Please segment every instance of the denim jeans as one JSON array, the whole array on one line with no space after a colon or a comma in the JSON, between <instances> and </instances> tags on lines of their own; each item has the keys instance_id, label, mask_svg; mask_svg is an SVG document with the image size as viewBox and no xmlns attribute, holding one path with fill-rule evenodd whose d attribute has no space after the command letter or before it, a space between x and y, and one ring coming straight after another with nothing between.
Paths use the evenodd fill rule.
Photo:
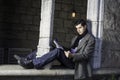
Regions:
<instances>
[{"instance_id":1,"label":"denim jeans","mask_svg":"<svg viewBox=\"0 0 120 80\"><path fill-rule=\"evenodd\" d=\"M67 58L65 55L63 50L61 49L56 48L56 49L53 50L47 53L41 57L36 58L36 52L38 51L35 51L28 55L27 58L33 60L34 67L37 69L39 69L43 67L45 65L51 62L56 59L59 61L65 66L72 69L74 68L74 61L73 63L72 59Z\"/></svg>"}]
</instances>

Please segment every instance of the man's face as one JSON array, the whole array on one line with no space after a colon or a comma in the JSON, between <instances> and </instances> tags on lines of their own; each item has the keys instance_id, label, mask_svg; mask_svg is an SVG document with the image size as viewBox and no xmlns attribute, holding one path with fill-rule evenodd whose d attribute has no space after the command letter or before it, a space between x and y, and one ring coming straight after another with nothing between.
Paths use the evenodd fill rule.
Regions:
<instances>
[{"instance_id":1,"label":"man's face","mask_svg":"<svg viewBox=\"0 0 120 80\"><path fill-rule=\"evenodd\" d=\"M86 26L87 25L83 26L80 24L79 24L75 26L77 31L79 35L82 35L86 30Z\"/></svg>"}]
</instances>

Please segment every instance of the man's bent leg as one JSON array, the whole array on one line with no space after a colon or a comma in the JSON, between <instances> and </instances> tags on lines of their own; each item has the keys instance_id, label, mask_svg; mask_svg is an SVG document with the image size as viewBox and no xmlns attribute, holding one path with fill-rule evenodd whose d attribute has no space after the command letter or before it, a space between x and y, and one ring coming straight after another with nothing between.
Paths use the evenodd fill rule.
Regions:
<instances>
[{"instance_id":1,"label":"man's bent leg","mask_svg":"<svg viewBox=\"0 0 120 80\"><path fill-rule=\"evenodd\" d=\"M36 57L37 50L34 50L34 51L29 54L28 54L26 58L29 60L35 59Z\"/></svg>"},{"instance_id":2,"label":"man's bent leg","mask_svg":"<svg viewBox=\"0 0 120 80\"><path fill-rule=\"evenodd\" d=\"M66 57L63 52L63 50L59 49L57 49L57 48L53 50L46 54L41 57L34 59L33 58L33 63L35 67L35 68L39 69L43 67L45 65L51 62L56 59L57 59L69 68L73 68L73 64L74 65L70 60L71 59L66 58ZM63 60L63 61L62 62L62 60Z\"/></svg>"},{"instance_id":3,"label":"man's bent leg","mask_svg":"<svg viewBox=\"0 0 120 80\"><path fill-rule=\"evenodd\" d=\"M61 52L57 58L62 64L68 68L73 69L74 69L74 61L73 63L72 59L67 58L65 55L64 51L62 49Z\"/></svg>"},{"instance_id":4,"label":"man's bent leg","mask_svg":"<svg viewBox=\"0 0 120 80\"><path fill-rule=\"evenodd\" d=\"M33 66L32 60L36 58L36 54L37 50L36 50L32 52L25 57L21 57L17 55L14 55L14 57L17 61L19 65L21 65L23 67L28 69L33 68L34 64Z\"/></svg>"},{"instance_id":5,"label":"man's bent leg","mask_svg":"<svg viewBox=\"0 0 120 80\"><path fill-rule=\"evenodd\" d=\"M35 68L38 69L40 69L45 65L51 62L56 59L58 54L59 54L59 50L57 48L47 53L41 57L39 57L35 59L33 59L33 63Z\"/></svg>"}]
</instances>

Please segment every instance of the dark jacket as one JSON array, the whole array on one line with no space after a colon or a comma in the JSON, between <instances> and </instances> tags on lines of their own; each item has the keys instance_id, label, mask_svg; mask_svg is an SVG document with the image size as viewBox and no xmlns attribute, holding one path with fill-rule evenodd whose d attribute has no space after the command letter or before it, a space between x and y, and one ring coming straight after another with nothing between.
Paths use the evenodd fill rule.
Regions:
<instances>
[{"instance_id":1,"label":"dark jacket","mask_svg":"<svg viewBox=\"0 0 120 80\"><path fill-rule=\"evenodd\" d=\"M95 43L95 39L91 34L87 33L81 40L80 44L78 44L77 51L76 53L71 56L73 56L73 60L75 63L75 73L74 78L77 79L83 79L89 77L93 76L92 75L92 69L90 64L90 60L94 51ZM77 37L77 35L74 39L73 37L72 43L71 47L73 45Z\"/></svg>"}]
</instances>

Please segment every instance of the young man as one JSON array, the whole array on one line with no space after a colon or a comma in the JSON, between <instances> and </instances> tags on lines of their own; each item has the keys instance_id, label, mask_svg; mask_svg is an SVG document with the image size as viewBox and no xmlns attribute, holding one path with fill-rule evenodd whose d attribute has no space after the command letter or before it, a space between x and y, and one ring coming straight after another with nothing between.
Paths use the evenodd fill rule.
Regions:
<instances>
[{"instance_id":1,"label":"young man","mask_svg":"<svg viewBox=\"0 0 120 80\"><path fill-rule=\"evenodd\" d=\"M78 34L73 38L70 49L67 51L60 47L58 47L51 51L42 56L43 57L36 58L36 52L33 52L26 57L27 58L22 58L16 55L14 56L18 61L18 65L19 63L22 67L27 68L34 68L39 69L43 67L45 65L56 59L62 63L64 65L69 68L75 68L75 79L83 79L91 76L91 71L90 60L94 51L95 44L95 40L93 36L90 34L88 32L86 24L86 23L87 22L82 19L81 19L77 21L76 20L75 27Z\"/></svg>"}]
</instances>

